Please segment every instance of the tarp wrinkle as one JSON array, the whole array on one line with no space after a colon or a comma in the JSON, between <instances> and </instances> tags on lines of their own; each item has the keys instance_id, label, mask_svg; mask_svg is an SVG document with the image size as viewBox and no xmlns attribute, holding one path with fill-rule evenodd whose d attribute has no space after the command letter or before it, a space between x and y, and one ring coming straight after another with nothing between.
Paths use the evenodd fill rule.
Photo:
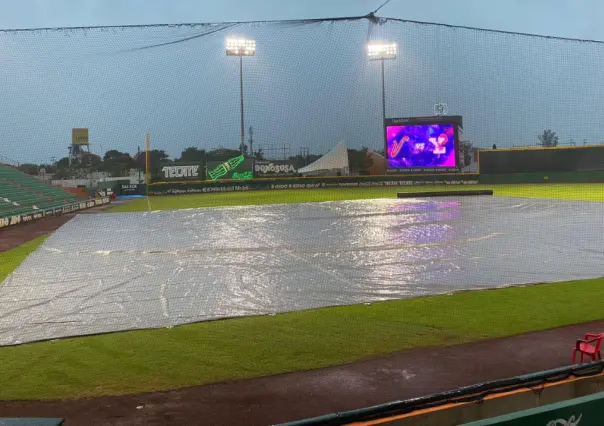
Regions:
<instances>
[{"instance_id":1,"label":"tarp wrinkle","mask_svg":"<svg viewBox=\"0 0 604 426\"><path fill-rule=\"evenodd\" d=\"M397 200L393 199L164 211L147 214L120 213L77 216L45 241L0 287L0 346L58 338L134 329L167 327L185 323L260 314L270 314L320 307L371 302L481 288L494 288L507 285L592 278L604 275L601 268L604 246L600 239L604 232L604 203L489 197L472 197L460 199L446 198ZM112 232L117 222L120 232Z\"/></svg>"}]
</instances>

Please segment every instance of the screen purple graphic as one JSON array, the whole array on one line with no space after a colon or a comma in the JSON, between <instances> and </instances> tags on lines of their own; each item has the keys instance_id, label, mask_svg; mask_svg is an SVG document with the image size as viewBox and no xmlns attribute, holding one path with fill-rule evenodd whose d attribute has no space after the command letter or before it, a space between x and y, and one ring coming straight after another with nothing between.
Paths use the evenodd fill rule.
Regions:
<instances>
[{"instance_id":1,"label":"screen purple graphic","mask_svg":"<svg viewBox=\"0 0 604 426\"><path fill-rule=\"evenodd\" d=\"M442 167L456 167L457 154L455 148L455 130L453 124L428 124L424 125L387 126L387 156L389 168Z\"/></svg>"}]
</instances>

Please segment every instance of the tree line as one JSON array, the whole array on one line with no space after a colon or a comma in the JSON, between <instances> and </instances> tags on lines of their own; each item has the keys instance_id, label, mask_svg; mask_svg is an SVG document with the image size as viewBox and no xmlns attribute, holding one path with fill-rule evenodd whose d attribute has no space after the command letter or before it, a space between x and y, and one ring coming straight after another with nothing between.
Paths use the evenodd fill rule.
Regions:
<instances>
[{"instance_id":1,"label":"tree line","mask_svg":"<svg viewBox=\"0 0 604 426\"><path fill-rule=\"evenodd\" d=\"M56 179L85 178L91 172L104 172L113 177L127 176L132 169L136 169L144 173L146 166L146 152L139 152L132 154L113 149L106 152L103 157L92 153L82 152L80 158L72 160L71 165L68 157L61 158L53 163L39 164L27 163L19 165L18 169L30 175L52 175ZM149 152L149 158L150 172L152 176L160 176L162 166L178 163L190 163L203 164L208 161L224 161L240 154L240 150L224 149L206 150L195 147L187 147L181 153L179 157L173 159L163 150L153 150ZM374 161L367 155L369 150L366 146L358 150L354 149L348 149L349 165L351 172L357 172L369 169ZM555 132L548 129L538 136L538 145L544 147L558 147L559 139ZM317 160L321 155L311 154L306 156L302 155L289 156L287 160L291 160L297 170ZM472 154L475 149L471 142L462 142L466 165L470 163ZM253 157L258 160L264 160L264 154L260 148ZM377 153L384 155L384 150L378 150Z\"/></svg>"},{"instance_id":2,"label":"tree line","mask_svg":"<svg viewBox=\"0 0 604 426\"><path fill-rule=\"evenodd\" d=\"M139 152L132 154L113 149L106 152L103 157L93 153L82 152L79 158L70 160L67 156L52 163L42 164L25 163L18 166L19 170L31 175L52 175L54 179L61 179L84 178L91 172L104 172L113 177L127 176L132 169L138 170L143 174L146 169L146 152ZM183 150L179 157L171 159L169 155L163 150L149 150L149 169L151 176L160 176L162 167L169 165L186 163L203 164L210 161L224 161L239 155L241 151L221 148L209 151L195 147L188 147ZM368 155L368 148L364 147L358 150L349 148L348 153L350 169L356 171L368 169L372 164L372 159ZM308 155L297 155L287 157L297 170L317 160L322 155L310 154ZM266 159L261 149L252 156L257 160Z\"/></svg>"}]
</instances>

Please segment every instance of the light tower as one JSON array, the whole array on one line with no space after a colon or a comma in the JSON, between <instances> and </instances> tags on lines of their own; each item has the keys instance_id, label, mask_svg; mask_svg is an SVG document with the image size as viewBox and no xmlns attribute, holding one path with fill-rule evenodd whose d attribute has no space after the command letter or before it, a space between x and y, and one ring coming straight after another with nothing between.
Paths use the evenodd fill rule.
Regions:
<instances>
[{"instance_id":1,"label":"light tower","mask_svg":"<svg viewBox=\"0 0 604 426\"><path fill-rule=\"evenodd\" d=\"M243 82L243 56L254 56L256 49L256 41L254 40L239 38L231 38L226 40L226 52L227 56L239 56L240 84L240 114L241 136L241 140L240 149L242 154L244 153L245 143L244 114Z\"/></svg>"}]
</instances>

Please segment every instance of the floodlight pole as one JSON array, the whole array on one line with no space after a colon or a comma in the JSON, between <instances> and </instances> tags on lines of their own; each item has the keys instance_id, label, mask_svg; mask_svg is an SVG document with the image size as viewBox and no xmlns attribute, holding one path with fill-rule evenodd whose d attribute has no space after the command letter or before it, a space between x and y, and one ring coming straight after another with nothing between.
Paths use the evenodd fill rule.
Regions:
<instances>
[{"instance_id":1,"label":"floodlight pole","mask_svg":"<svg viewBox=\"0 0 604 426\"><path fill-rule=\"evenodd\" d=\"M385 82L385 60L396 59L396 44L391 42L372 43L370 42L367 46L367 52L369 60L380 60L381 73L382 107L382 117L384 121L386 119Z\"/></svg>"},{"instance_id":2,"label":"floodlight pole","mask_svg":"<svg viewBox=\"0 0 604 426\"><path fill-rule=\"evenodd\" d=\"M226 52L227 56L239 56L239 66L240 88L240 139L240 152L243 156L245 152L245 132L244 109L243 78L243 56L254 56L255 52L255 40L237 39L227 39Z\"/></svg>"},{"instance_id":3,"label":"floodlight pole","mask_svg":"<svg viewBox=\"0 0 604 426\"><path fill-rule=\"evenodd\" d=\"M382 103L383 121L385 121L386 117L385 93L385 71L384 58L382 58L381 61L381 71L382 99Z\"/></svg>"},{"instance_id":4,"label":"floodlight pole","mask_svg":"<svg viewBox=\"0 0 604 426\"><path fill-rule=\"evenodd\" d=\"M240 107L241 141L240 149L242 156L244 153L245 140L244 119L244 109L243 86L243 56L239 55L240 65Z\"/></svg>"},{"instance_id":5,"label":"floodlight pole","mask_svg":"<svg viewBox=\"0 0 604 426\"><path fill-rule=\"evenodd\" d=\"M395 59L397 55L396 51L397 47L395 43L383 41L381 42L369 42L367 45L367 55L369 60L372 61L379 60L381 63L381 78L382 112L382 126L385 126L386 116L386 105L385 82L385 65L384 63L386 59ZM387 135L385 131L383 135L384 139L384 145L386 151L387 149ZM387 152L385 152L386 158L387 156Z\"/></svg>"}]
</instances>

